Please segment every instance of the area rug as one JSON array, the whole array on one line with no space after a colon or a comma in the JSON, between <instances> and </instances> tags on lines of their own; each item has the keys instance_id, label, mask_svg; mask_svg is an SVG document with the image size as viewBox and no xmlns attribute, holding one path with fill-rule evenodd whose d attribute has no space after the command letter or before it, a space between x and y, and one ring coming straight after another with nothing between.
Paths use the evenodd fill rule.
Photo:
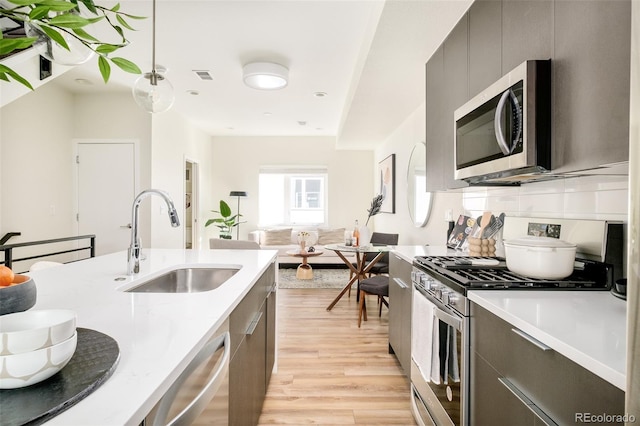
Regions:
<instances>
[{"instance_id":1,"label":"area rug","mask_svg":"<svg viewBox=\"0 0 640 426\"><path fill-rule=\"evenodd\" d=\"M278 269L279 279L278 286L285 289L292 288L342 288L349 281L349 269L313 269L313 279L309 280L300 280L296 278L296 268L288 269Z\"/></svg>"}]
</instances>

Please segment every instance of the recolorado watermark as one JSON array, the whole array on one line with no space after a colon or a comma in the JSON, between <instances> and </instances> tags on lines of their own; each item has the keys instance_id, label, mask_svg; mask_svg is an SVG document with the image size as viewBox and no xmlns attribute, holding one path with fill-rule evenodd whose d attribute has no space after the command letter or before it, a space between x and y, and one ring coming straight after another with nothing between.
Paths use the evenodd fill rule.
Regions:
<instances>
[{"instance_id":1,"label":"recolorado watermark","mask_svg":"<svg viewBox=\"0 0 640 426\"><path fill-rule=\"evenodd\" d=\"M612 423L610 424L635 423L637 418L633 415L624 414L611 414L603 413L599 414L591 413L575 413L575 423L597 423L601 424Z\"/></svg>"}]
</instances>

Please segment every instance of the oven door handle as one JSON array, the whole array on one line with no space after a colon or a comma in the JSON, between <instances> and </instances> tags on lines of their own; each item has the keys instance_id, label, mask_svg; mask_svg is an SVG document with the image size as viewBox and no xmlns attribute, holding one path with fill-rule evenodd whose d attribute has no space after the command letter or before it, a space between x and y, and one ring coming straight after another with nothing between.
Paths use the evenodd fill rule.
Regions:
<instances>
[{"instance_id":1,"label":"oven door handle","mask_svg":"<svg viewBox=\"0 0 640 426\"><path fill-rule=\"evenodd\" d=\"M445 323L455 328L456 330L461 331L462 329L462 319L456 317L436 307L434 310L434 316Z\"/></svg>"}]
</instances>

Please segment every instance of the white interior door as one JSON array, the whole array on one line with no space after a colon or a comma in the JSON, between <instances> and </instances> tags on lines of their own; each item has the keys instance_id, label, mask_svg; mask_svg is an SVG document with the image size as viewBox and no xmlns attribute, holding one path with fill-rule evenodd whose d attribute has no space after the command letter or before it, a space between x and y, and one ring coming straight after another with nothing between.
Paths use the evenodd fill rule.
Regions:
<instances>
[{"instance_id":1,"label":"white interior door","mask_svg":"<svg viewBox=\"0 0 640 426\"><path fill-rule=\"evenodd\" d=\"M131 206L135 196L135 163L135 157L136 147L134 142L126 142L122 143L105 141L107 142L78 142L77 147L77 197L78 203L77 217L78 235L96 234L96 255L100 255L124 250L129 246L130 236Z\"/></svg>"}]
</instances>

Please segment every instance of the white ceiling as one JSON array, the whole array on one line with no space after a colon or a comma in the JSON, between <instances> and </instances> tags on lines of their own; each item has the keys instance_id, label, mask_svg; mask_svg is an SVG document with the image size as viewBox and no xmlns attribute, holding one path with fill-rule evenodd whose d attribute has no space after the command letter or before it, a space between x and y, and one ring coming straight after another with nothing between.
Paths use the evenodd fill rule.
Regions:
<instances>
[{"instance_id":1,"label":"white ceiling","mask_svg":"<svg viewBox=\"0 0 640 426\"><path fill-rule=\"evenodd\" d=\"M336 136L338 148L370 149L383 140L412 112L424 102L424 64L470 5L473 0L386 0L203 0L196 1L157 0L156 62L168 68L167 77L174 86L176 99L173 110L187 117L210 135L295 136ZM92 61L57 78L57 83L77 92L130 90L137 77L114 68L109 84L105 85L98 74L96 62ZM242 65L255 61L277 62L289 68L289 86L278 91L260 91L248 88L242 82ZM133 61L145 71L151 70L151 19L131 22L138 31L127 35L132 43L118 54ZM121 11L151 17L151 2L147 0L121 0ZM201 81L192 70L209 70L213 81ZM93 85L78 84L77 79L89 80ZM328 95L320 98L313 95L318 91ZM196 96L189 94L192 89L200 93Z\"/></svg>"}]
</instances>

